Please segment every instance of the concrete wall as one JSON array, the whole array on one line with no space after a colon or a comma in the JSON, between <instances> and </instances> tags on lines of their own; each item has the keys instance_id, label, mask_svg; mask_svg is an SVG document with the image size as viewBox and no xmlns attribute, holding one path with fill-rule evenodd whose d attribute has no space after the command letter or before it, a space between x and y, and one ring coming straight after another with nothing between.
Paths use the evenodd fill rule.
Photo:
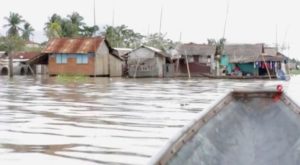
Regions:
<instances>
[{"instance_id":1,"label":"concrete wall","mask_svg":"<svg viewBox=\"0 0 300 165\"><path fill-rule=\"evenodd\" d=\"M27 65L23 64L22 63L18 61L14 61L13 64L13 74L16 75L27 75L30 71ZM6 72L7 69L8 72L6 73L9 73L9 69L8 62L4 61L6 62L2 62L5 64L0 65L0 75L7 75L2 73Z\"/></svg>"}]
</instances>

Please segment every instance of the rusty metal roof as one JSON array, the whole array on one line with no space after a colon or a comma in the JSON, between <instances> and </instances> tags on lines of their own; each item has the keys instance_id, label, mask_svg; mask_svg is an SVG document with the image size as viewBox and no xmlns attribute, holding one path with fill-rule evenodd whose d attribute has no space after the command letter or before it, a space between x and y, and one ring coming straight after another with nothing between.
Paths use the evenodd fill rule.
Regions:
<instances>
[{"instance_id":1,"label":"rusty metal roof","mask_svg":"<svg viewBox=\"0 0 300 165\"><path fill-rule=\"evenodd\" d=\"M42 53L38 52L16 52L12 54L13 59L25 59L29 60L34 58L40 55Z\"/></svg>"},{"instance_id":2,"label":"rusty metal roof","mask_svg":"<svg viewBox=\"0 0 300 165\"><path fill-rule=\"evenodd\" d=\"M104 41L104 38L100 37L92 37L88 38L57 38L52 40L48 42L47 46L42 50L42 53L73 53L92 53L96 52L96 51L100 45L101 42Z\"/></svg>"}]
</instances>

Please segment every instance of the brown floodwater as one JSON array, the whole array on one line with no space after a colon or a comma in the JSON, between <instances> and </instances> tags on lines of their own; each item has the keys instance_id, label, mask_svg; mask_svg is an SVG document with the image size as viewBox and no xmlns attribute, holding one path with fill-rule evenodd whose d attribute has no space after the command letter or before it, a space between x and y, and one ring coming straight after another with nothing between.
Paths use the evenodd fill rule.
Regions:
<instances>
[{"instance_id":1,"label":"brown floodwater","mask_svg":"<svg viewBox=\"0 0 300 165\"><path fill-rule=\"evenodd\" d=\"M272 88L277 84L284 84L285 89L297 98L300 92L297 87L300 81L300 77L292 77L291 82L252 80L210 80L202 78L184 79L133 79L111 78L88 78L77 82L70 80L63 80L53 77L23 77L19 76L10 81L7 77L0 77L0 164L10 165L29 164L83 164L87 165L94 164L118 164L122 165L133 164L139 165L146 164L150 157L159 151L164 144L199 112L208 106L220 95L233 88Z\"/></svg>"}]
</instances>

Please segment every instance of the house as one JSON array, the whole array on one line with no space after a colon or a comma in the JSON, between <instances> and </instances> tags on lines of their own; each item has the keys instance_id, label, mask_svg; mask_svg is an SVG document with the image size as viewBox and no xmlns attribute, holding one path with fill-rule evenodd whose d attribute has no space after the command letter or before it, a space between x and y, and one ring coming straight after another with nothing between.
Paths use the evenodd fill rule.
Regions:
<instances>
[{"instance_id":1,"label":"house","mask_svg":"<svg viewBox=\"0 0 300 165\"><path fill-rule=\"evenodd\" d=\"M223 70L223 74L231 75L246 76L265 76L269 74L272 76L275 76L278 69L284 69L285 67L281 65L284 60L283 56L280 56L276 49L267 47L263 44L229 44L224 46L224 50L220 60L221 65Z\"/></svg>"},{"instance_id":2,"label":"house","mask_svg":"<svg viewBox=\"0 0 300 165\"><path fill-rule=\"evenodd\" d=\"M114 54L112 49L106 39L101 37L84 37L80 38L57 38L52 40L48 42L46 46L42 51L42 55L31 62L36 64L41 63L45 63L45 60L48 65L48 71L50 75L55 75L64 74L75 75L98 76L108 76L113 77L122 75L122 60L119 56Z\"/></svg>"},{"instance_id":3,"label":"house","mask_svg":"<svg viewBox=\"0 0 300 165\"><path fill-rule=\"evenodd\" d=\"M23 75L32 74L33 70L33 69L27 62L32 59L40 55L40 52L16 52L12 54L11 54L13 61L13 73L16 75ZM0 75L8 75L9 69L9 59L7 56L3 56L5 57L0 58Z\"/></svg>"},{"instance_id":4,"label":"house","mask_svg":"<svg viewBox=\"0 0 300 165\"><path fill-rule=\"evenodd\" d=\"M175 66L175 71L178 76L187 76L189 70L191 75L194 76L201 76L205 74L209 74L211 71L211 57L215 55L216 47L212 45L205 44L187 43L188 44L183 44L179 45L175 48L177 52L177 59L172 61L177 64Z\"/></svg>"},{"instance_id":5,"label":"house","mask_svg":"<svg viewBox=\"0 0 300 165\"><path fill-rule=\"evenodd\" d=\"M166 64L167 55L161 50L152 47L144 46L140 46L140 47L122 56L125 58L125 59L128 71L128 76L131 77L161 77L159 78L164 77L164 68Z\"/></svg>"}]
</instances>

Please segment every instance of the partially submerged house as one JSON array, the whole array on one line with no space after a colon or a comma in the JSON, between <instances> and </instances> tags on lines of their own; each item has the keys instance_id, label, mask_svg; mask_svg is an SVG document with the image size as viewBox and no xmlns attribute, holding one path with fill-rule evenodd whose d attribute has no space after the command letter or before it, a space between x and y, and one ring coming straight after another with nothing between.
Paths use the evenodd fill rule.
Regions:
<instances>
[{"instance_id":1,"label":"partially submerged house","mask_svg":"<svg viewBox=\"0 0 300 165\"><path fill-rule=\"evenodd\" d=\"M267 76L269 73L272 77L276 75L277 70L281 69L285 69L284 62L284 57L280 55L275 48L269 48L264 46L264 44L229 44L224 46L224 53L221 57L220 63L222 67L223 71L223 75L250 76Z\"/></svg>"},{"instance_id":2,"label":"partially submerged house","mask_svg":"<svg viewBox=\"0 0 300 165\"><path fill-rule=\"evenodd\" d=\"M202 44L188 43L186 44L182 44L177 46L176 48L177 54L178 52L177 56L178 57L173 60L173 63L175 63L175 75L182 76L187 76L189 70L191 76L201 76L206 74L210 74L211 70L211 57L215 55L216 47L212 45Z\"/></svg>"},{"instance_id":3,"label":"partially submerged house","mask_svg":"<svg viewBox=\"0 0 300 165\"><path fill-rule=\"evenodd\" d=\"M34 70L27 62L34 58L38 56L40 56L40 52L16 52L12 54L11 54L13 61L13 74L18 75L25 75L32 74L33 70ZM0 75L8 75L9 71L9 60L8 56L2 56L4 57L0 58Z\"/></svg>"},{"instance_id":4,"label":"partially submerged house","mask_svg":"<svg viewBox=\"0 0 300 165\"><path fill-rule=\"evenodd\" d=\"M57 75L62 74L75 75L98 76L108 76L113 77L122 75L122 59L118 55L114 54L112 49L106 39L101 37L91 37L87 38L57 38L50 41L42 51L42 55L31 62L36 64L43 63L48 63L48 71L50 75Z\"/></svg>"},{"instance_id":5,"label":"partially submerged house","mask_svg":"<svg viewBox=\"0 0 300 165\"><path fill-rule=\"evenodd\" d=\"M131 77L161 77L159 78L164 77L164 69L166 66L167 55L161 50L151 47L146 46L142 46L128 53L123 56L125 58L126 64L128 71L128 76ZM166 70L166 72L171 72L171 70Z\"/></svg>"}]
</instances>

